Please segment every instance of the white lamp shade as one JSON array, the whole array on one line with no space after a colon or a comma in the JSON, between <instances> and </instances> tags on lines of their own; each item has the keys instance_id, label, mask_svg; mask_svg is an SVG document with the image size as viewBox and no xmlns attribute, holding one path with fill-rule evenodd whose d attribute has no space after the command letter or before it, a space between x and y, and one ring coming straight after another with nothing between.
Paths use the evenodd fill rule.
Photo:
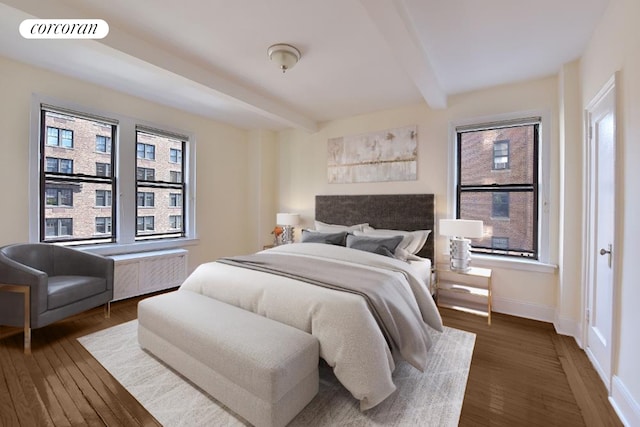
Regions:
<instances>
[{"instance_id":1,"label":"white lamp shade","mask_svg":"<svg viewBox=\"0 0 640 427\"><path fill-rule=\"evenodd\" d=\"M295 213L277 213L277 217L276 221L277 225L289 226L293 226L298 225L300 221L300 217L299 214Z\"/></svg>"},{"instance_id":2,"label":"white lamp shade","mask_svg":"<svg viewBox=\"0 0 640 427\"><path fill-rule=\"evenodd\" d=\"M479 238L483 237L483 221L477 220L447 219L443 219L439 221L439 235L448 236L472 238Z\"/></svg>"}]
</instances>

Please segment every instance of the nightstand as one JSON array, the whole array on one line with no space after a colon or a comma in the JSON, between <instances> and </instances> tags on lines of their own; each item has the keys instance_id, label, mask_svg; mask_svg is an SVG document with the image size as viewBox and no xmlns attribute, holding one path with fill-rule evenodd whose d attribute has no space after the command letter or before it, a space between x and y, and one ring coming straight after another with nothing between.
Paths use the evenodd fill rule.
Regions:
<instances>
[{"instance_id":1,"label":"nightstand","mask_svg":"<svg viewBox=\"0 0 640 427\"><path fill-rule=\"evenodd\" d=\"M451 308L475 314L486 316L488 320L488 324L491 325L492 296L492 269L473 267L466 271L453 271L448 268L438 268L436 271L436 299L438 306Z\"/></svg>"}]
</instances>

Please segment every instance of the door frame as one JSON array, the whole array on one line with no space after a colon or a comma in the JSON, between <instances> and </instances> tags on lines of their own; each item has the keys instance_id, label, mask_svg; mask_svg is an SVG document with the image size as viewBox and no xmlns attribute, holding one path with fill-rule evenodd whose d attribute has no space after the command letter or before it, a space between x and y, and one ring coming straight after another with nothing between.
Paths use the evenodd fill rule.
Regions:
<instances>
[{"instance_id":1,"label":"door frame","mask_svg":"<svg viewBox=\"0 0 640 427\"><path fill-rule=\"evenodd\" d=\"M619 278L620 264L619 249L620 217L621 211L618 207L621 200L621 195L619 185L621 183L619 139L618 124L619 80L619 72L616 72L590 101L584 111L584 157L583 180L584 207L583 212L583 261L582 312L581 316L582 328L581 336L584 350L601 378L610 394L612 379L617 369L617 361L619 342L619 317L620 303ZM595 203L592 196L595 185L595 154L590 133L591 123L590 114L598 103L612 91L614 98L613 106L614 122L614 208L614 229L612 239L612 274L611 339L610 354L611 366L608 375L600 370L598 365L594 361L589 349L588 343L589 323L587 319L588 314L591 285L595 279L594 274L596 254L595 217Z\"/></svg>"}]
</instances>

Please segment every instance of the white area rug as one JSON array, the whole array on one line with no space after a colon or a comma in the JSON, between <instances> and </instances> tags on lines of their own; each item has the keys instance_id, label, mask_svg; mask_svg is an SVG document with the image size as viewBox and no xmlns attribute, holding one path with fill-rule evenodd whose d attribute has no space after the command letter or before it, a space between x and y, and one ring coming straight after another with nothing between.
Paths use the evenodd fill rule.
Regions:
<instances>
[{"instance_id":1,"label":"white area rug","mask_svg":"<svg viewBox=\"0 0 640 427\"><path fill-rule=\"evenodd\" d=\"M457 426L460 414L475 340L475 334L446 327L432 348L426 370L423 374L404 362L398 363L393 378L398 390L378 406L365 412L359 411L359 404L337 380L328 366L322 362L320 366L320 391L311 403L291 422L290 426ZM242 419L139 347L137 340L137 319L78 339L85 348L164 426L237 426L248 425Z\"/></svg>"}]
</instances>

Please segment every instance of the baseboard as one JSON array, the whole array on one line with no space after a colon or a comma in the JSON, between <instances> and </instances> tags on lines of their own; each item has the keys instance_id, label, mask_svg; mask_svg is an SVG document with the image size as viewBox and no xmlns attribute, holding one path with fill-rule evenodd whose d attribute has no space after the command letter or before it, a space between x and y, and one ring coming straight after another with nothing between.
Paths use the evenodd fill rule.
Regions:
<instances>
[{"instance_id":1,"label":"baseboard","mask_svg":"<svg viewBox=\"0 0 640 427\"><path fill-rule=\"evenodd\" d=\"M555 314L555 307L532 303L500 297L494 295L492 299L493 305L493 311L496 312L521 317L541 321L552 323L554 322Z\"/></svg>"},{"instance_id":2,"label":"baseboard","mask_svg":"<svg viewBox=\"0 0 640 427\"><path fill-rule=\"evenodd\" d=\"M611 394L609 400L621 421L626 427L640 426L640 404L636 402L618 376L614 376L612 381Z\"/></svg>"},{"instance_id":3,"label":"baseboard","mask_svg":"<svg viewBox=\"0 0 640 427\"><path fill-rule=\"evenodd\" d=\"M558 316L556 315L553 323L555 329L557 333L561 335L565 335L575 337L577 342L580 335L580 330L581 330L579 322L578 322L571 318L562 316Z\"/></svg>"}]
</instances>

